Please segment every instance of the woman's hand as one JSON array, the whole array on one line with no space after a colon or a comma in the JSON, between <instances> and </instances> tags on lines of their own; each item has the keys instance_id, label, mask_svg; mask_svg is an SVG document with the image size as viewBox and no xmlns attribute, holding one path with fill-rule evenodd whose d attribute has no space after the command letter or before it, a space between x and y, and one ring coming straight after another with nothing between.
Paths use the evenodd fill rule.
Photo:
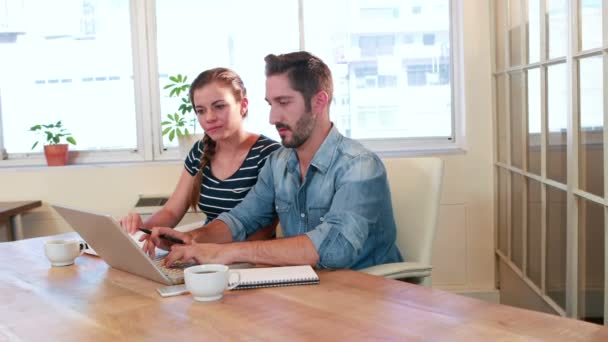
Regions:
<instances>
[{"instance_id":1,"label":"woman's hand","mask_svg":"<svg viewBox=\"0 0 608 342\"><path fill-rule=\"evenodd\" d=\"M135 234L138 230L138 228L143 227L143 222L140 215L136 213L129 213L128 215L124 217L119 220L120 225L130 234Z\"/></svg>"},{"instance_id":2,"label":"woman's hand","mask_svg":"<svg viewBox=\"0 0 608 342\"><path fill-rule=\"evenodd\" d=\"M172 246L176 244L173 243L162 237L165 236L170 236L179 239L183 241L185 245L189 245L193 243L193 239L190 234L177 231L171 228L165 227L155 227L151 229L151 234L145 234L140 237L139 241L145 241L142 247L143 251L148 254L151 258L155 259L155 248L159 248L165 250L171 250Z\"/></svg>"}]
</instances>

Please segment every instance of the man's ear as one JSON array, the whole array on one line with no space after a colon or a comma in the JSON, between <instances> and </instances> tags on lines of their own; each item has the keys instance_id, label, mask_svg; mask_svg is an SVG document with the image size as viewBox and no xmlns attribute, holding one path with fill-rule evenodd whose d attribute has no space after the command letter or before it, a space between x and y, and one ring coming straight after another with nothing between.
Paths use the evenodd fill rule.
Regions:
<instances>
[{"instance_id":1,"label":"man's ear","mask_svg":"<svg viewBox=\"0 0 608 342\"><path fill-rule=\"evenodd\" d=\"M316 114L317 113L322 113L327 111L328 104L329 100L329 96L327 92L325 91L320 91L312 97L311 102L312 112Z\"/></svg>"},{"instance_id":2,"label":"man's ear","mask_svg":"<svg viewBox=\"0 0 608 342\"><path fill-rule=\"evenodd\" d=\"M247 97L243 97L241 101L241 113L240 111L241 116L245 116L246 112L247 114L248 106L248 99Z\"/></svg>"}]
</instances>

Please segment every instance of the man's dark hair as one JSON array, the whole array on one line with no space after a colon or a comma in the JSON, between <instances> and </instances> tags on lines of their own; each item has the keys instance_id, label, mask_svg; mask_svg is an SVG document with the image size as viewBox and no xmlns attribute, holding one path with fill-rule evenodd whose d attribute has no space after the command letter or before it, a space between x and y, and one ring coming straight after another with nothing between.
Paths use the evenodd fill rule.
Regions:
<instances>
[{"instance_id":1,"label":"man's dark hair","mask_svg":"<svg viewBox=\"0 0 608 342\"><path fill-rule=\"evenodd\" d=\"M328 66L319 58L305 51L296 52L278 55L270 54L265 57L266 66L265 71L266 77L286 73L291 87L302 94L304 98L307 112L311 111L311 98L320 91L326 91L328 95L328 109L333 95L333 82L331 72Z\"/></svg>"}]
</instances>

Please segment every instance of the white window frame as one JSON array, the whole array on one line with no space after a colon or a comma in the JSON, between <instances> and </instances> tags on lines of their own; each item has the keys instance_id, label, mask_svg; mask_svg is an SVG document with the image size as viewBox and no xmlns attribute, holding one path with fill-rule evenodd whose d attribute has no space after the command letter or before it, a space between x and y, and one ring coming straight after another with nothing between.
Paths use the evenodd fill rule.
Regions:
<instances>
[{"instance_id":1,"label":"white window frame","mask_svg":"<svg viewBox=\"0 0 608 342\"><path fill-rule=\"evenodd\" d=\"M161 123L161 113L156 35L156 24L155 1L143 0L130 0L130 9L136 124L137 148L133 150L89 151L78 151L77 155L70 161L71 165L113 163L128 163L174 161L181 162L177 148L162 148ZM450 50L452 121L453 132L451 139L427 137L421 138L358 139L363 145L382 156L404 156L443 153L462 153L466 152L465 119L464 62L463 45L463 0L450 0ZM0 167L37 166L46 165L43 153L33 153L11 154L9 159L3 145L2 118L2 108L0 105ZM300 36L300 46L305 51L304 23L303 25L305 0L298 0Z\"/></svg>"},{"instance_id":2,"label":"white window frame","mask_svg":"<svg viewBox=\"0 0 608 342\"><path fill-rule=\"evenodd\" d=\"M450 48L451 88L453 135L452 139L426 137L420 138L366 139L356 139L366 147L383 157L401 157L406 156L453 153L454 154L465 153L467 149L465 130L465 99L463 35L464 31L463 10L463 0L450 0Z\"/></svg>"}]
</instances>

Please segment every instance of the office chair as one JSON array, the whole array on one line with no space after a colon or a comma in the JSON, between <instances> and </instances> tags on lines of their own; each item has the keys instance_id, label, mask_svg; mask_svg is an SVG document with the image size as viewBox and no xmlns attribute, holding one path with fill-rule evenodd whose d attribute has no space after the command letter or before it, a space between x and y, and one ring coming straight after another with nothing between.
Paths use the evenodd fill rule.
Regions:
<instances>
[{"instance_id":1,"label":"office chair","mask_svg":"<svg viewBox=\"0 0 608 342\"><path fill-rule=\"evenodd\" d=\"M384 160L387 170L393 208L397 229L397 245L404 257L405 262L384 264L362 269L362 272L394 279L403 279L426 286L430 287L432 266L431 261L433 243L436 231L438 214L442 189L443 161L436 157L425 157L423 158L412 158L388 159Z\"/></svg>"}]
</instances>

